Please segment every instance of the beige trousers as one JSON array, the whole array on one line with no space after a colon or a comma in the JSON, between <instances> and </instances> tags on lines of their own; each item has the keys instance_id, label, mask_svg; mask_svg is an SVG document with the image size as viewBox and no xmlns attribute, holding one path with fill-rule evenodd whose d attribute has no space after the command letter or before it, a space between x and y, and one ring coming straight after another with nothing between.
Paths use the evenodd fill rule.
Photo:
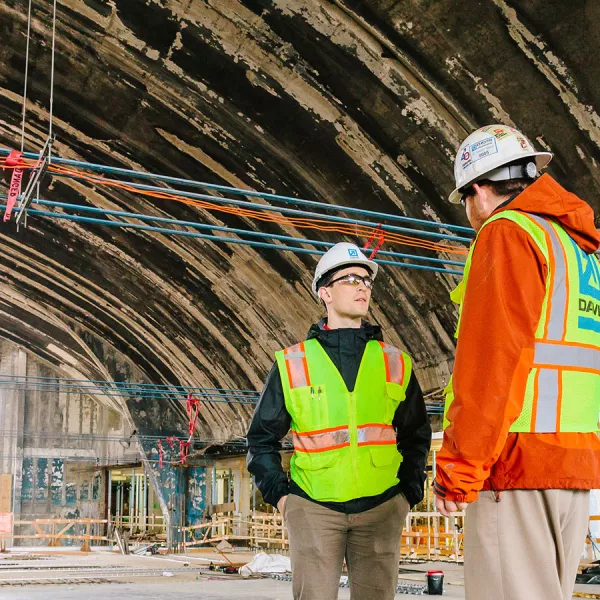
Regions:
<instances>
[{"instance_id":1,"label":"beige trousers","mask_svg":"<svg viewBox=\"0 0 600 600\"><path fill-rule=\"evenodd\" d=\"M467 600L571 600L579 560L584 548L589 516L589 490L508 490L501 492L497 503L497 492L482 492L477 501L467 507L465 522L465 584Z\"/></svg>"},{"instance_id":2,"label":"beige trousers","mask_svg":"<svg viewBox=\"0 0 600 600\"><path fill-rule=\"evenodd\" d=\"M352 600L393 600L398 579L398 566L400 547L400 537L410 505L401 494L375 508L361 513L349 515L331 510L296 495L289 495L284 506L284 518L289 534L294 600L337 600L340 578L345 557L347 565Z\"/></svg>"}]
</instances>

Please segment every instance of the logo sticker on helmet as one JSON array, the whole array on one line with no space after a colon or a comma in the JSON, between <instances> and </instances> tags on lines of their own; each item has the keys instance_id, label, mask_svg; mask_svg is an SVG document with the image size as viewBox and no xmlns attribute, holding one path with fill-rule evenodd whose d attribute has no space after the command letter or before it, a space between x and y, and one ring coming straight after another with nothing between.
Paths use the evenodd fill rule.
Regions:
<instances>
[{"instance_id":1,"label":"logo sticker on helmet","mask_svg":"<svg viewBox=\"0 0 600 600\"><path fill-rule=\"evenodd\" d=\"M467 147L465 147L463 152L461 156L461 161L466 162L464 161L469 161L471 156L469 151Z\"/></svg>"},{"instance_id":2,"label":"logo sticker on helmet","mask_svg":"<svg viewBox=\"0 0 600 600\"><path fill-rule=\"evenodd\" d=\"M498 153L498 149L495 137L489 137L474 143L470 147L471 158L462 165L463 169L469 166L478 160L489 156Z\"/></svg>"},{"instance_id":3,"label":"logo sticker on helmet","mask_svg":"<svg viewBox=\"0 0 600 600\"><path fill-rule=\"evenodd\" d=\"M349 250L348 248L348 253L349 257L356 258L358 258L358 250L356 249L350 248Z\"/></svg>"}]
</instances>

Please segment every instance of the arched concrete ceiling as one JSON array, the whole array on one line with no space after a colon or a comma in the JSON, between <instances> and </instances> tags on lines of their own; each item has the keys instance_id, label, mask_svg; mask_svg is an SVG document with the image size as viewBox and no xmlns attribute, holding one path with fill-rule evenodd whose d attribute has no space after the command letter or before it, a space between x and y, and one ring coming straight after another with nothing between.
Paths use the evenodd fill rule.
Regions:
<instances>
[{"instance_id":1,"label":"arched concrete ceiling","mask_svg":"<svg viewBox=\"0 0 600 600\"><path fill-rule=\"evenodd\" d=\"M466 224L462 211L445 203L452 186L452 160L455 147L472 128L497 121L520 127L536 144L557 154L549 172L598 209L600 120L596 110L600 88L599 4L577 0L481 1L427 0L59 0L54 118L57 153L61 156L430 219ZM62 368L65 374L94 378L125 377L177 384L241 388L259 386L271 363L274 350L300 338L321 312L309 289L315 258L208 242L33 218L19 234L10 223L0 227L0 333ZM382 325L389 340L406 348L414 357L425 389L443 386L452 362L455 312L446 298L453 281L446 275L387 268L378 281L373 319ZM0 7L0 144L18 146L25 57L27 0L4 0ZM266 227L242 219L65 180L46 180L43 197L242 227ZM26 149L38 151L45 139L48 124L51 0L34 1ZM208 407L204 427L227 434L242 432L249 413L248 408ZM333 242L333 236L309 234Z\"/></svg>"}]
</instances>

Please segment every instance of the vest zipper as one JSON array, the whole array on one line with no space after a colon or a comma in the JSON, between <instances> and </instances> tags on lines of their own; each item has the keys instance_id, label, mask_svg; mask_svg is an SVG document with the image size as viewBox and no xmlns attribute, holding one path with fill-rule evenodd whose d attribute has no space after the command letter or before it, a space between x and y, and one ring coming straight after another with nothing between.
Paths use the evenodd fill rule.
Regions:
<instances>
[{"instance_id":1,"label":"vest zipper","mask_svg":"<svg viewBox=\"0 0 600 600\"><path fill-rule=\"evenodd\" d=\"M352 465L352 474L355 484L355 489L359 490L360 488L358 478L358 444L357 425L356 404L355 391L349 392L349 396L348 419L350 439L350 454Z\"/></svg>"}]
</instances>

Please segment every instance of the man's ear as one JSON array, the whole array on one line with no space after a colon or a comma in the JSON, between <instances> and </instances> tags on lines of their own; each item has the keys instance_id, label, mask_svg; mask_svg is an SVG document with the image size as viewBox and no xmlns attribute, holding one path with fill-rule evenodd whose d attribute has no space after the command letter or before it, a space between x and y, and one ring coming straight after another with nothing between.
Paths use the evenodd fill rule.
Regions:
<instances>
[{"instance_id":1,"label":"man's ear","mask_svg":"<svg viewBox=\"0 0 600 600\"><path fill-rule=\"evenodd\" d=\"M331 294L328 288L326 287L321 287L318 291L319 297L322 302L325 306L329 303L330 303L332 299Z\"/></svg>"},{"instance_id":2,"label":"man's ear","mask_svg":"<svg viewBox=\"0 0 600 600\"><path fill-rule=\"evenodd\" d=\"M474 185L473 183L473 188L478 196L481 203L484 204L488 197L489 197L488 190L487 186L483 186L476 183Z\"/></svg>"}]
</instances>

